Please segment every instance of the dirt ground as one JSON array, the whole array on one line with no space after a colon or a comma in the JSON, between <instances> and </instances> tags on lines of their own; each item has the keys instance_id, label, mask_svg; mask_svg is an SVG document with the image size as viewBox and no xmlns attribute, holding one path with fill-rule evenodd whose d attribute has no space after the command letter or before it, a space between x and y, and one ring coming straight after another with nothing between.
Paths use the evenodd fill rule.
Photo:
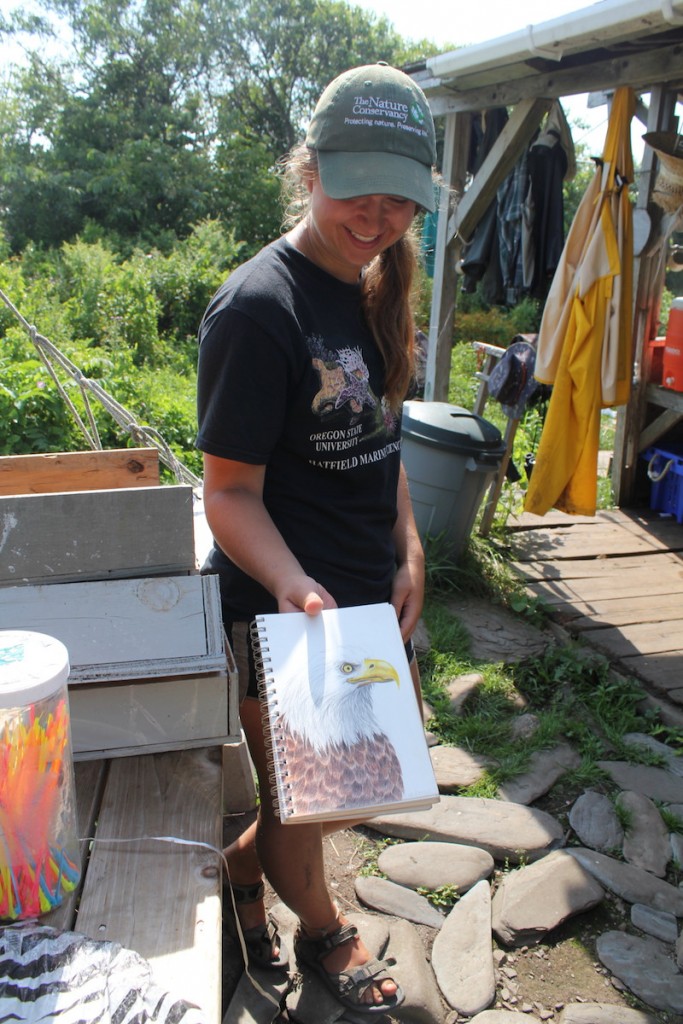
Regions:
<instances>
[{"instance_id":1,"label":"dirt ground","mask_svg":"<svg viewBox=\"0 0 683 1024\"><path fill-rule=\"evenodd\" d=\"M546 942L536 946L496 950L498 980L495 1007L528 1013L530 1021L557 1020L563 1007L571 1002L596 1002L635 1007L648 1012L660 1024L683 1024L683 1017L662 1013L644 1005L630 996L600 963L595 952L595 942L603 931L627 927L630 908L619 899L608 895L600 907L574 919L552 933ZM375 859L377 842L383 838L372 830L361 827L336 833L325 840L326 869L331 888L342 909L348 912L372 913L357 900L353 883L365 864ZM240 957L226 903L224 938L224 1002L226 1006L241 973ZM227 842L250 818L241 816L225 823ZM416 926L429 957L435 932L430 928ZM444 1002L442 1024L464 1020ZM272 891L267 891L267 902L277 901Z\"/></svg>"}]
</instances>

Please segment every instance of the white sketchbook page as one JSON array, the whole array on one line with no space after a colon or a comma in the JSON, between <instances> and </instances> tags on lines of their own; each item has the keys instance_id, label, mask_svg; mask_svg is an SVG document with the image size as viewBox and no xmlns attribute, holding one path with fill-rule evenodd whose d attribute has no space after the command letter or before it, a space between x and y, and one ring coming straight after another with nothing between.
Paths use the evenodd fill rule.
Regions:
<instances>
[{"instance_id":1,"label":"white sketchbook page","mask_svg":"<svg viewBox=\"0 0 683 1024\"><path fill-rule=\"evenodd\" d=\"M283 688L297 685L301 700L319 699L320 695L311 692L315 679L321 676L320 667L335 653L347 650L352 654L384 660L390 663L398 673L399 685L392 682L372 685L372 701L374 714L383 731L394 746L402 767L404 783L404 802L426 798L438 799L438 793L410 671L394 609L389 603L341 609L327 610L315 617L300 613L271 614L258 617L265 627L267 652L266 677L277 680L276 688L281 707ZM302 688L303 677L308 685Z\"/></svg>"}]
</instances>

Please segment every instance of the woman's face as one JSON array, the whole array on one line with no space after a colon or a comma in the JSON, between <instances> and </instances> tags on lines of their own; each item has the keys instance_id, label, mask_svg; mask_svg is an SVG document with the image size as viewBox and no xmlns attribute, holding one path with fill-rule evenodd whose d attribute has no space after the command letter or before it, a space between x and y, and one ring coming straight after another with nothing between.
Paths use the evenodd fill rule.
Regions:
<instances>
[{"instance_id":1,"label":"woman's face","mask_svg":"<svg viewBox=\"0 0 683 1024\"><path fill-rule=\"evenodd\" d=\"M416 212L416 205L413 201L389 195L369 195L340 200L330 198L323 191L318 177L310 181L311 202L306 222L306 254L321 267L347 283L356 283L363 267L377 255L396 242L410 227Z\"/></svg>"}]
</instances>

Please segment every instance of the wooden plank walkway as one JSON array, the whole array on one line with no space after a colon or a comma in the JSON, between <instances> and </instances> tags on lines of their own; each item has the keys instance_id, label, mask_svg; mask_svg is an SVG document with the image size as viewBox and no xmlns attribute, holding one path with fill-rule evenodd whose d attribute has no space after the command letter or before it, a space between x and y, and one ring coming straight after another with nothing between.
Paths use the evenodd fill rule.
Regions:
<instances>
[{"instance_id":1,"label":"wooden plank walkway","mask_svg":"<svg viewBox=\"0 0 683 1024\"><path fill-rule=\"evenodd\" d=\"M208 1024L221 1024L222 951L221 864L215 849L222 846L222 792L221 747L142 755L76 764L76 786L80 837L86 837L82 843L83 873L81 889L40 922L62 930L75 930L97 940L116 942L139 953L151 966L153 979L162 989L200 1007ZM183 845L151 840L150 836L179 838Z\"/></svg>"},{"instance_id":2,"label":"wooden plank walkway","mask_svg":"<svg viewBox=\"0 0 683 1024\"><path fill-rule=\"evenodd\" d=\"M683 724L683 525L651 510L608 510L591 517L572 517L552 512L543 517L527 514L510 520L513 565L525 581L528 594L539 597L548 607L552 618L571 634L603 652L623 673L640 678L648 692L680 710Z\"/></svg>"}]
</instances>

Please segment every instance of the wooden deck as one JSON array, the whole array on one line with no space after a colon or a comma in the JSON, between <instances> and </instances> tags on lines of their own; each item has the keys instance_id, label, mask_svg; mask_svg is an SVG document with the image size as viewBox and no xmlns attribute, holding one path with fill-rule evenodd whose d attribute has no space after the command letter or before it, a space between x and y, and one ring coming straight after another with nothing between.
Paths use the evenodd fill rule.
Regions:
<instances>
[{"instance_id":1,"label":"wooden deck","mask_svg":"<svg viewBox=\"0 0 683 1024\"><path fill-rule=\"evenodd\" d=\"M670 708L674 718L683 724L683 525L648 509L603 511L592 517L572 517L552 512L543 517L525 514L507 523L512 532L513 564L525 580L528 593L541 598L550 610L552 618L571 634L603 652L617 669L642 681L648 693Z\"/></svg>"},{"instance_id":2,"label":"wooden deck","mask_svg":"<svg viewBox=\"0 0 683 1024\"><path fill-rule=\"evenodd\" d=\"M41 922L61 930L74 930L94 939L115 942L140 954L151 966L153 979L163 990L200 1007L207 1024L219 1024L221 1015L222 944L221 937L221 868L219 855L210 848L221 848L221 752L220 747L83 762L75 765L79 828L83 865L82 886L57 909L41 918ZM180 845L144 837L174 837L188 844Z\"/></svg>"}]
</instances>

